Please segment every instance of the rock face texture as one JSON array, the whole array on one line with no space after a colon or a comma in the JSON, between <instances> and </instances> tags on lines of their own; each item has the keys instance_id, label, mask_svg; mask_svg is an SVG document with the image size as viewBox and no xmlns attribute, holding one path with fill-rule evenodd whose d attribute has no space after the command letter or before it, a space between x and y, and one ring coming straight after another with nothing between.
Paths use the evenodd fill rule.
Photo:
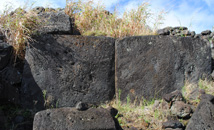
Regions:
<instances>
[{"instance_id":1,"label":"rock face texture","mask_svg":"<svg viewBox=\"0 0 214 130\"><path fill-rule=\"evenodd\" d=\"M60 35L45 35L37 39L38 43L31 43L32 47L26 49L26 62L24 68L22 85L21 90L23 105L28 108L35 108L39 110L43 109L45 104L46 107L52 106L65 107L75 106L77 102L81 101L87 103L99 103L111 100L115 94L114 75L114 55L115 41L113 38L99 37L86 37L82 36Z\"/></svg>"},{"instance_id":2,"label":"rock face texture","mask_svg":"<svg viewBox=\"0 0 214 130\"><path fill-rule=\"evenodd\" d=\"M79 111L74 108L61 108L57 109L50 109L43 111L38 112L35 116L33 126L33 130L81 130L116 130L114 121L109 111L102 108L91 108L86 111Z\"/></svg>"},{"instance_id":3,"label":"rock face texture","mask_svg":"<svg viewBox=\"0 0 214 130\"><path fill-rule=\"evenodd\" d=\"M57 11L59 12L43 12L37 15L42 19L46 19L43 21L45 25L39 30L39 31L43 33L56 34L80 34L74 26L74 20L73 20L67 15L63 12L61 11ZM39 8L40 10L43 8Z\"/></svg>"},{"instance_id":4,"label":"rock face texture","mask_svg":"<svg viewBox=\"0 0 214 130\"><path fill-rule=\"evenodd\" d=\"M190 118L192 111L191 106L187 104L183 103L185 102L179 101L175 101L172 106L171 108L171 112L174 116L175 115L180 118Z\"/></svg>"},{"instance_id":5,"label":"rock face texture","mask_svg":"<svg viewBox=\"0 0 214 130\"><path fill-rule=\"evenodd\" d=\"M200 102L200 103L197 107L188 124L186 128L186 130L213 130L214 128L214 115L213 117L214 113L214 96L210 95L205 95L202 97L204 97Z\"/></svg>"},{"instance_id":6,"label":"rock face texture","mask_svg":"<svg viewBox=\"0 0 214 130\"><path fill-rule=\"evenodd\" d=\"M1 70L7 66L10 60L10 58L12 54L13 49L12 46L8 45L7 43L1 42L0 43L0 64L1 62L0 66L0 70Z\"/></svg>"},{"instance_id":7,"label":"rock face texture","mask_svg":"<svg viewBox=\"0 0 214 130\"><path fill-rule=\"evenodd\" d=\"M211 73L211 51L209 45L199 39L188 37L162 36L137 36L135 37L127 37L123 39L116 42L115 58L116 64L116 85L117 95L121 100L125 100L129 96L132 101L137 100L141 100L143 97L147 99L163 96L163 94L169 93L177 89L181 89L183 86L185 81L196 82L200 78Z\"/></svg>"},{"instance_id":8,"label":"rock face texture","mask_svg":"<svg viewBox=\"0 0 214 130\"><path fill-rule=\"evenodd\" d=\"M2 42L0 42L0 105L9 103L18 104L19 102L19 95L18 88L15 87L15 85L21 83L21 76L17 70L13 66L12 67L10 63L13 52L13 47L10 45L6 43Z\"/></svg>"}]
</instances>

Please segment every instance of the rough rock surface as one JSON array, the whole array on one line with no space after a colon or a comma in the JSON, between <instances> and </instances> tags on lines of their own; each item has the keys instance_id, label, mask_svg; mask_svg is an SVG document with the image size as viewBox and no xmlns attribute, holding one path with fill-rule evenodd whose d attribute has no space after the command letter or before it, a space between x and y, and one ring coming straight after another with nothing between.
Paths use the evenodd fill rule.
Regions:
<instances>
[{"instance_id":1,"label":"rough rock surface","mask_svg":"<svg viewBox=\"0 0 214 130\"><path fill-rule=\"evenodd\" d=\"M120 94L121 100L126 100L128 94L131 100L139 99L139 100L143 97L149 99L156 97L160 97L177 89L181 89L184 85L184 81L197 82L199 78L204 77L204 75L209 75L211 72L211 51L209 45L200 39L196 39L189 37L162 36L136 36L134 37L127 37L123 39L116 42L116 61L116 88L117 92L115 93Z\"/></svg>"},{"instance_id":2,"label":"rough rock surface","mask_svg":"<svg viewBox=\"0 0 214 130\"><path fill-rule=\"evenodd\" d=\"M44 109L44 103L47 107L50 106L67 107L74 106L80 101L91 104L95 103L99 103L111 100L113 98L115 89L114 80L114 47L115 41L113 38L99 37L86 37L82 36L62 35L52 35L48 34L38 38L37 43L31 43L32 47L26 49L26 61L23 74L23 80L22 84L21 91L23 106L30 108L34 108L34 104L37 110Z\"/></svg>"},{"instance_id":3,"label":"rough rock surface","mask_svg":"<svg viewBox=\"0 0 214 130\"><path fill-rule=\"evenodd\" d=\"M116 130L114 121L109 111L105 109L101 108L91 108L86 111L79 111L74 108L61 108L57 109L50 109L43 111L38 112L35 116L33 126L33 130L60 130L86 130Z\"/></svg>"},{"instance_id":4,"label":"rough rock surface","mask_svg":"<svg viewBox=\"0 0 214 130\"><path fill-rule=\"evenodd\" d=\"M186 128L186 130L213 130L214 128L214 115L213 117L214 113L214 96L209 95L205 94L201 100L195 111L192 116L192 117L189 122Z\"/></svg>"},{"instance_id":5,"label":"rough rock surface","mask_svg":"<svg viewBox=\"0 0 214 130\"><path fill-rule=\"evenodd\" d=\"M0 79L0 105L5 104L11 103L15 104L19 104L20 102L19 97L19 93L18 88L16 88L13 86L12 86L4 81Z\"/></svg>"},{"instance_id":6,"label":"rough rock surface","mask_svg":"<svg viewBox=\"0 0 214 130\"><path fill-rule=\"evenodd\" d=\"M5 124L7 119L6 118L2 110L0 110L0 122L1 126L0 124L0 130L3 130L4 129L4 125L2 124Z\"/></svg>"},{"instance_id":7,"label":"rough rock surface","mask_svg":"<svg viewBox=\"0 0 214 130\"><path fill-rule=\"evenodd\" d=\"M44 21L43 21L45 25L38 31L42 33L42 34L46 33L53 34L79 34L76 29L75 29L73 24L74 24L73 20L66 14L63 12L57 11L59 12L44 12L37 15L42 19L44 19Z\"/></svg>"},{"instance_id":8,"label":"rough rock surface","mask_svg":"<svg viewBox=\"0 0 214 130\"><path fill-rule=\"evenodd\" d=\"M6 43L1 43L0 41L0 70L1 70L7 66L10 60L11 55L13 50L12 47L13 46L11 46Z\"/></svg>"},{"instance_id":9,"label":"rough rock surface","mask_svg":"<svg viewBox=\"0 0 214 130\"><path fill-rule=\"evenodd\" d=\"M160 35L172 35L186 37L186 36L190 36L194 37L195 36L195 32L194 31L192 32L188 31L188 28L186 27L179 26L177 27L166 27L162 29L157 30L157 34Z\"/></svg>"},{"instance_id":10,"label":"rough rock surface","mask_svg":"<svg viewBox=\"0 0 214 130\"><path fill-rule=\"evenodd\" d=\"M182 101L183 99L182 93L178 90L176 90L168 94L163 95L163 99L167 102L170 103L168 102Z\"/></svg>"},{"instance_id":11,"label":"rough rock surface","mask_svg":"<svg viewBox=\"0 0 214 130\"><path fill-rule=\"evenodd\" d=\"M16 68L12 67L10 63L13 51L13 47L10 45L6 43L0 43L0 105L3 104L9 103L18 104L19 102L19 96L18 87L17 89L14 85L21 83L21 76L19 72L18 72Z\"/></svg>"},{"instance_id":12,"label":"rough rock surface","mask_svg":"<svg viewBox=\"0 0 214 130\"><path fill-rule=\"evenodd\" d=\"M175 101L172 106L171 109L171 113L174 115L178 116L180 118L190 118L190 116L192 112L191 106L187 104L183 103L185 102L179 101Z\"/></svg>"},{"instance_id":13,"label":"rough rock surface","mask_svg":"<svg viewBox=\"0 0 214 130\"><path fill-rule=\"evenodd\" d=\"M170 128L174 129L179 128L183 128L183 124L180 122L176 120L170 120L168 121L163 123L162 128L167 129L165 128Z\"/></svg>"}]
</instances>

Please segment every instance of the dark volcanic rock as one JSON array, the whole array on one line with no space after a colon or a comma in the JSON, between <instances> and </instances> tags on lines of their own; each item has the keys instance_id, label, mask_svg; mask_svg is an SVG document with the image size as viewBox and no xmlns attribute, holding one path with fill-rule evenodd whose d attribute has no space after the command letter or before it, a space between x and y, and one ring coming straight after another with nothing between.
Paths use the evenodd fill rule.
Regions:
<instances>
[{"instance_id":1,"label":"dark volcanic rock","mask_svg":"<svg viewBox=\"0 0 214 130\"><path fill-rule=\"evenodd\" d=\"M164 129L169 128L173 128L174 129L179 128L183 128L183 124L176 120L170 120L168 121L163 123L163 124L162 128L166 128Z\"/></svg>"},{"instance_id":2,"label":"dark volcanic rock","mask_svg":"<svg viewBox=\"0 0 214 130\"><path fill-rule=\"evenodd\" d=\"M86 111L79 111L74 108L60 108L58 109L50 109L43 111L39 112L35 115L33 127L33 130L54 130L58 129L63 130L110 130L116 130L114 121L109 111L102 108L91 108Z\"/></svg>"},{"instance_id":3,"label":"dark volcanic rock","mask_svg":"<svg viewBox=\"0 0 214 130\"><path fill-rule=\"evenodd\" d=\"M6 118L3 111L1 109L0 111L0 130L4 130L5 128L4 127L5 125L3 124L5 124L7 119Z\"/></svg>"},{"instance_id":4,"label":"dark volcanic rock","mask_svg":"<svg viewBox=\"0 0 214 130\"><path fill-rule=\"evenodd\" d=\"M174 91L168 94L165 94L163 97L164 100L169 103L169 102L182 101L183 99L182 93L178 90Z\"/></svg>"},{"instance_id":5,"label":"dark volcanic rock","mask_svg":"<svg viewBox=\"0 0 214 130\"><path fill-rule=\"evenodd\" d=\"M12 46L6 43L0 43L0 70L1 70L7 66L10 60L11 55L13 50Z\"/></svg>"},{"instance_id":6,"label":"dark volcanic rock","mask_svg":"<svg viewBox=\"0 0 214 130\"><path fill-rule=\"evenodd\" d=\"M132 101L136 99L142 100L142 96L147 99L158 98L177 89L180 90L184 85L184 81L189 81L190 83L197 82L199 78L200 78L211 73L211 51L209 45L199 39L195 39L191 37L185 37L163 36L137 36L133 37L127 37L123 39L116 42L116 79L116 85L117 95L121 90L120 97L122 101L126 100L128 94Z\"/></svg>"},{"instance_id":7,"label":"dark volcanic rock","mask_svg":"<svg viewBox=\"0 0 214 130\"><path fill-rule=\"evenodd\" d=\"M192 116L192 117L189 122L186 128L186 130L213 130L214 128L214 115L213 117L214 113L214 101L211 95L204 95L204 96L200 102ZM206 98L207 96L207 100Z\"/></svg>"},{"instance_id":8,"label":"dark volcanic rock","mask_svg":"<svg viewBox=\"0 0 214 130\"><path fill-rule=\"evenodd\" d=\"M191 34L192 38L193 37L196 35L195 31L192 31Z\"/></svg>"},{"instance_id":9,"label":"dark volcanic rock","mask_svg":"<svg viewBox=\"0 0 214 130\"><path fill-rule=\"evenodd\" d=\"M77 29L74 29L74 25L73 25L74 23L72 19L66 14L63 12L44 12L37 15L42 19L44 19L44 23L43 27L38 31L42 33L42 34L46 33L53 34L73 34L77 32L73 32Z\"/></svg>"},{"instance_id":10,"label":"dark volcanic rock","mask_svg":"<svg viewBox=\"0 0 214 130\"><path fill-rule=\"evenodd\" d=\"M19 104L20 102L19 97L19 93L18 88L15 87L6 82L7 81L2 80L1 76L0 79L1 77L0 82L0 105L5 104L11 103L15 104Z\"/></svg>"},{"instance_id":11,"label":"dark volcanic rock","mask_svg":"<svg viewBox=\"0 0 214 130\"><path fill-rule=\"evenodd\" d=\"M188 28L183 26L176 26L178 27L173 27L172 30L177 30L175 29L184 30L188 30Z\"/></svg>"},{"instance_id":12,"label":"dark volcanic rock","mask_svg":"<svg viewBox=\"0 0 214 130\"><path fill-rule=\"evenodd\" d=\"M185 102L179 101L175 101L172 106L171 109L170 108L172 114L175 115L180 118L186 118L184 119L190 118L190 116L192 112L191 106L187 104L183 103Z\"/></svg>"},{"instance_id":13,"label":"dark volcanic rock","mask_svg":"<svg viewBox=\"0 0 214 130\"><path fill-rule=\"evenodd\" d=\"M12 61L13 47L10 45L6 43L0 43L0 105L9 103L18 104L19 102L19 95L18 88L17 88L14 86L21 83L21 79L22 77L20 73L19 73L17 69L12 66L10 61Z\"/></svg>"},{"instance_id":14,"label":"dark volcanic rock","mask_svg":"<svg viewBox=\"0 0 214 130\"><path fill-rule=\"evenodd\" d=\"M170 31L169 30L164 28L165 29L160 29L157 31L158 35L169 35L170 33Z\"/></svg>"},{"instance_id":15,"label":"dark volcanic rock","mask_svg":"<svg viewBox=\"0 0 214 130\"><path fill-rule=\"evenodd\" d=\"M34 7L32 10L33 12L39 14L45 12L45 8L43 7Z\"/></svg>"},{"instance_id":16,"label":"dark volcanic rock","mask_svg":"<svg viewBox=\"0 0 214 130\"><path fill-rule=\"evenodd\" d=\"M211 33L211 31L209 30L204 30L206 31L202 31L201 34L204 35L210 35Z\"/></svg>"},{"instance_id":17,"label":"dark volcanic rock","mask_svg":"<svg viewBox=\"0 0 214 130\"><path fill-rule=\"evenodd\" d=\"M75 107L76 107L77 110L82 111L89 109L88 108L88 104L82 102L78 102Z\"/></svg>"},{"instance_id":18,"label":"dark volcanic rock","mask_svg":"<svg viewBox=\"0 0 214 130\"><path fill-rule=\"evenodd\" d=\"M114 53L115 41L113 38L99 37L86 37L82 36L62 35L45 35L37 39L38 43L30 43L34 47L27 48L26 53L26 61L23 74L23 79L21 91L23 99L23 105L32 108L36 105L37 110L43 109L44 104L51 104L55 106L56 104L60 107L64 107L75 106L77 102L81 101L89 104L98 103L104 102L112 99L114 95Z\"/></svg>"}]
</instances>

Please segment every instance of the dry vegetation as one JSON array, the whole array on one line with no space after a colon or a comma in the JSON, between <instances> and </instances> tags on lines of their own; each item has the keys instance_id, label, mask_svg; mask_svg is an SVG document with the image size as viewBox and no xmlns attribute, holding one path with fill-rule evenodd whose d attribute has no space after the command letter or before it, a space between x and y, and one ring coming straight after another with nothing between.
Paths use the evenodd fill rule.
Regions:
<instances>
[{"instance_id":1,"label":"dry vegetation","mask_svg":"<svg viewBox=\"0 0 214 130\"><path fill-rule=\"evenodd\" d=\"M140 129L145 130L143 129L152 130L162 130L162 122L168 121L167 120L167 116L171 115L170 110L165 108L162 102L165 102L161 99L162 100L153 100L149 101L145 99L142 99L141 103L138 105L131 103L129 97L127 97L127 102L122 104L120 100L117 101L115 100L108 104L102 105L102 107L106 108L110 106L116 108L118 111L118 115L117 113L116 117L120 125L124 130L128 128L134 127L140 130ZM119 98L120 96L120 90L119 92ZM157 104L158 101L158 106Z\"/></svg>"},{"instance_id":2,"label":"dry vegetation","mask_svg":"<svg viewBox=\"0 0 214 130\"><path fill-rule=\"evenodd\" d=\"M135 103L130 103L130 100L128 96L127 98L127 102L122 104L120 100L117 101L115 100L108 104L103 105L101 106L106 108L110 106L111 106L115 108L119 111L116 117L118 120L123 129L125 129L133 127L140 129L157 130L162 130L162 123L166 121L167 121L167 117L172 116L170 109L166 109L164 103L167 104L163 99L148 101L144 99L142 101L139 106L134 104ZM211 94L214 95L214 83L213 81L203 80L199 80L198 84L191 84L187 82L185 84L183 88L182 89L182 93L187 103L195 106L195 109L200 101L199 97L202 94L198 93L195 99L191 99L190 96L194 90L199 89L203 89L207 94ZM179 119L179 121L185 125L187 125L188 121L189 120L185 120ZM156 103L154 102L159 102L159 106L157 107ZM119 91L119 100L120 98L120 92L122 91Z\"/></svg>"},{"instance_id":3,"label":"dry vegetation","mask_svg":"<svg viewBox=\"0 0 214 130\"><path fill-rule=\"evenodd\" d=\"M24 8L19 8L14 11L11 11L11 8L6 9L0 16L0 29L2 33L6 36L6 42L10 44L14 47L15 51L15 55L19 57L20 58L24 58L24 52L26 44L27 43L29 43L29 41L32 41L32 35L34 34L41 24L40 20L37 16L37 15L32 12L27 12L25 11L26 7L22 7Z\"/></svg>"},{"instance_id":4,"label":"dry vegetation","mask_svg":"<svg viewBox=\"0 0 214 130\"><path fill-rule=\"evenodd\" d=\"M94 5L93 1L83 2L80 0L77 2L70 0L66 0L67 3L65 9L65 13L69 15L70 17L75 18L75 25L80 31L82 35L106 36L118 38L126 36L144 35L148 35L155 34L155 31L162 21L164 12L160 12L156 17L150 12L149 8L149 3L143 2L136 10L132 10L128 12L124 12L122 18L119 18L117 11L111 13L105 10L105 7L101 5ZM14 11L10 8L6 9L0 16L0 28L1 32L3 32L6 37L6 42L14 46L16 56L23 58L24 56L24 52L26 44L27 43L32 40L32 36L42 24L41 20L38 17L33 11L24 11L32 7L27 5L25 7L19 8ZM154 27L149 27L147 23L152 22L148 19L155 19Z\"/></svg>"},{"instance_id":5,"label":"dry vegetation","mask_svg":"<svg viewBox=\"0 0 214 130\"><path fill-rule=\"evenodd\" d=\"M127 36L146 35L154 35L156 30L161 23L162 25L163 16L165 12L163 11L159 12L157 16L156 16L150 12L149 8L149 4L148 2L144 2L140 5L139 5L137 9L134 9L130 11L125 11L122 16L120 19L116 8L112 14L108 11L106 11L105 7L101 5L96 5L92 2L94 1L83 2L80 0L77 2L72 1L74 0L67 0L66 8L65 9L65 13L67 14L71 17L75 18L75 23L77 27L80 31L82 35L91 35L100 36L98 35L113 37L118 38ZM153 27L149 27L147 23L152 22L148 19L155 19L154 25Z\"/></svg>"}]
</instances>

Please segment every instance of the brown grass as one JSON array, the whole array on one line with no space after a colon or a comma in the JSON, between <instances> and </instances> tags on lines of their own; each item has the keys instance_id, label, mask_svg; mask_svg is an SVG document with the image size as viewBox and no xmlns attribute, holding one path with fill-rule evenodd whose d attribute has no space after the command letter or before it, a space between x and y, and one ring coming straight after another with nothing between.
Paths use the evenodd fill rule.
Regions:
<instances>
[{"instance_id":1,"label":"brown grass","mask_svg":"<svg viewBox=\"0 0 214 130\"><path fill-rule=\"evenodd\" d=\"M154 35L158 27L162 22L164 13L166 13L163 11L159 12L159 14L155 17L150 11L148 7L149 7L149 3L147 2L143 2L135 11L134 9L128 12L127 11L123 14L122 18L119 18L117 10L112 13L111 13L105 10L105 7L99 4L95 6L93 2L94 1L83 2L80 0L77 2L72 1L74 0L67 0L66 8L65 9L65 13L69 15L70 17L74 17L75 19L75 23L77 27L80 31L82 35L91 35L100 36L98 35L113 37L118 38L127 36L146 35ZM149 19L151 18L155 19L155 23L153 27L148 27Z\"/></svg>"},{"instance_id":2,"label":"brown grass","mask_svg":"<svg viewBox=\"0 0 214 130\"><path fill-rule=\"evenodd\" d=\"M40 20L37 16L37 15L32 12L27 12L25 11L25 7L21 8L19 8L12 12L11 9L6 9L0 16L0 29L2 33L6 36L6 42L13 46L15 50L15 55L23 59L24 57L24 53L26 44L30 42L28 41L32 41L32 34L36 34L35 33L41 24Z\"/></svg>"}]
</instances>

